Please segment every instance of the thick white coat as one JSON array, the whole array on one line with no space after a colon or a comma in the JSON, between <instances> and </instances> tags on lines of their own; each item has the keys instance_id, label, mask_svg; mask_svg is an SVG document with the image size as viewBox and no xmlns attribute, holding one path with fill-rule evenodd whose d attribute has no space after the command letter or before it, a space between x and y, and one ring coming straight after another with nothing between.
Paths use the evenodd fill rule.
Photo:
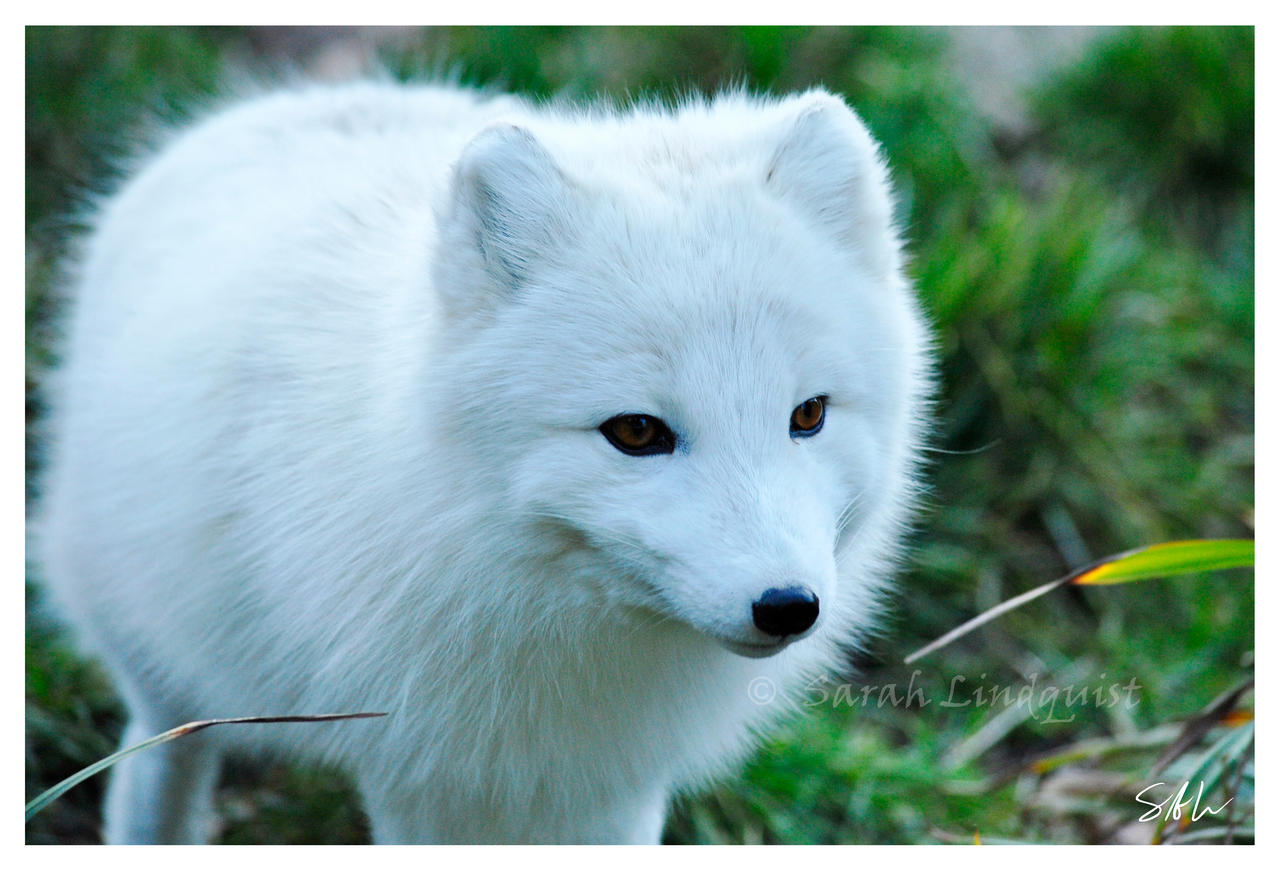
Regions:
<instances>
[{"instance_id":1,"label":"thick white coat","mask_svg":"<svg viewBox=\"0 0 1280 871\"><path fill-rule=\"evenodd\" d=\"M725 771L801 689L870 628L910 504L927 377L926 337L903 273L884 166L868 133L840 99L819 91L777 100L730 94L677 107L615 110L546 107L444 87L365 83L276 93L233 106L176 135L102 205L79 267L55 404L46 492L36 531L46 578L73 624L109 666L133 715L126 743L197 717L381 710L387 718L334 724L222 727L130 759L111 775L106 837L119 842L203 839L219 757L236 743L328 760L354 773L379 841L658 841L671 794ZM817 627L770 657L738 654L768 640L752 626L751 604L766 587L806 584L822 601ZM671 455L627 457L597 431L613 415L643 412L663 419L679 439ZM809 439L789 436L791 409L815 395L829 396L824 429Z\"/></svg>"}]
</instances>

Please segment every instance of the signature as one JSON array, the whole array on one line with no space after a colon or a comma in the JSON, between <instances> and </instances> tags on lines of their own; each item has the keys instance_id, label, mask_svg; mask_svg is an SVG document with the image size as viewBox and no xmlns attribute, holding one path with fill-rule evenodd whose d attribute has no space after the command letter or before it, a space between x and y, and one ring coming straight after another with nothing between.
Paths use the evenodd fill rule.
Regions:
<instances>
[{"instance_id":1,"label":"signature","mask_svg":"<svg viewBox=\"0 0 1280 871\"><path fill-rule=\"evenodd\" d=\"M1188 805L1191 822L1197 821L1206 815L1215 815L1223 811L1235 798L1229 798L1220 806L1215 808L1207 804L1201 806L1205 784L1201 780L1194 796L1186 798L1191 786L1189 781L1183 783L1178 790L1159 802L1152 801L1143 797L1148 791L1165 786L1164 782L1157 782L1146 787L1135 796L1136 801L1151 808L1138 819L1143 822L1157 820L1163 816L1166 820L1176 820L1181 818Z\"/></svg>"}]
</instances>

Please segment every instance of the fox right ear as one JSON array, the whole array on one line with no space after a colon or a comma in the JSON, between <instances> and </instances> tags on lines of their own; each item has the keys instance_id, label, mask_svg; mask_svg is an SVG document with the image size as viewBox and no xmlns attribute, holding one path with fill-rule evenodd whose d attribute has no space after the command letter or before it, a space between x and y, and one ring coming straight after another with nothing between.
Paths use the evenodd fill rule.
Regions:
<instances>
[{"instance_id":1,"label":"fox right ear","mask_svg":"<svg viewBox=\"0 0 1280 871\"><path fill-rule=\"evenodd\" d=\"M443 236L450 250L441 254L452 258L461 247L477 257L490 282L502 292L511 292L526 280L532 263L563 238L571 225L569 184L552 157L528 130L507 123L484 130L465 147L453 176L452 204Z\"/></svg>"}]
</instances>

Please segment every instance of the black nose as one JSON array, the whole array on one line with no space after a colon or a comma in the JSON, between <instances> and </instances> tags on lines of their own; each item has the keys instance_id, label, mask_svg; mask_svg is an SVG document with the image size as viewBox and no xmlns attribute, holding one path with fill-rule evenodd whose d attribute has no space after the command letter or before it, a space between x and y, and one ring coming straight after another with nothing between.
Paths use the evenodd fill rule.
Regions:
<instances>
[{"instance_id":1,"label":"black nose","mask_svg":"<svg viewBox=\"0 0 1280 871\"><path fill-rule=\"evenodd\" d=\"M765 591L752 606L753 623L764 633L778 637L802 633L813 625L819 615L819 601L817 596L806 587L792 586L784 588L771 588Z\"/></svg>"}]
</instances>

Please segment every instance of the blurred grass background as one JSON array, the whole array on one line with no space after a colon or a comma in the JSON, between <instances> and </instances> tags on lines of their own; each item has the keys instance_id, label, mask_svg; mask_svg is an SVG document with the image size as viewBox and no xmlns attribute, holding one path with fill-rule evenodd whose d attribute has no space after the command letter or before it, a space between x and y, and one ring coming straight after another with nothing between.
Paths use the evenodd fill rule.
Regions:
<instances>
[{"instance_id":1,"label":"blurred grass background","mask_svg":"<svg viewBox=\"0 0 1280 871\"><path fill-rule=\"evenodd\" d=\"M339 77L372 50L399 76L446 73L532 95L675 95L738 83L777 93L819 84L846 95L884 144L899 189L914 278L937 329L942 375L930 495L891 625L872 651L850 665L846 695L815 687L810 712L765 746L742 775L679 804L666 829L668 842L927 842L982 839L1072 843L1150 839L1123 773L1150 763L1158 747L1038 772L1031 763L1043 754L1093 741L1119 747L1161 734L1237 683L1252 667L1254 597L1248 574L1235 573L1050 595L909 668L902 656L984 608L1099 557L1163 539L1253 536L1253 33L1251 28L1072 29L548 28L399 28L28 28L26 42L28 499L38 493L42 376L55 361L52 280L84 191L103 183L138 123L148 117L179 119L231 69L298 70ZM78 657L40 601L38 567L30 567L27 591L26 796L113 750L124 715L100 669ZM333 772L238 763L228 770L219 796L224 842L346 843L368 836L346 781ZM1052 711L975 703L975 687L1030 687L1137 685L1134 705L1060 704ZM103 778L80 787L26 826L28 842L95 842ZM884 686L921 689L909 705L885 699Z\"/></svg>"}]
</instances>

